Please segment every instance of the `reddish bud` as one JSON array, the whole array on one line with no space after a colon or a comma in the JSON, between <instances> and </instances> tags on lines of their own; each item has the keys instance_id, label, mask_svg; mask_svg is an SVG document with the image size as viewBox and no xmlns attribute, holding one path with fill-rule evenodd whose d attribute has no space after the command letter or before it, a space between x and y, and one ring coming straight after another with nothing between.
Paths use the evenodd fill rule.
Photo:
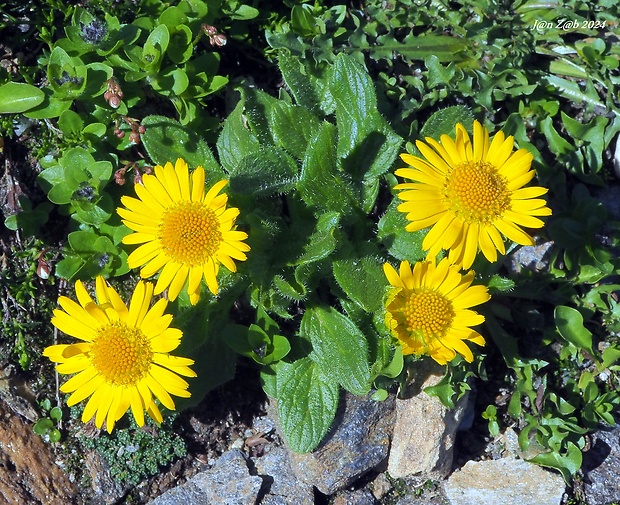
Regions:
<instances>
[{"instance_id":1,"label":"reddish bud","mask_svg":"<svg viewBox=\"0 0 620 505\"><path fill-rule=\"evenodd\" d=\"M218 33L217 28L216 28L213 26L205 24L202 25L202 30L210 37L217 34Z\"/></svg>"},{"instance_id":2,"label":"reddish bud","mask_svg":"<svg viewBox=\"0 0 620 505\"><path fill-rule=\"evenodd\" d=\"M119 107L121 102L121 96L117 94L111 96L108 100L109 105L113 108L115 108L115 109Z\"/></svg>"},{"instance_id":3,"label":"reddish bud","mask_svg":"<svg viewBox=\"0 0 620 505\"><path fill-rule=\"evenodd\" d=\"M217 34L212 37L210 37L210 41L213 46L222 47L226 45L227 41L227 39L225 35L221 34Z\"/></svg>"},{"instance_id":4,"label":"reddish bud","mask_svg":"<svg viewBox=\"0 0 620 505\"><path fill-rule=\"evenodd\" d=\"M47 260L46 260L42 254L38 259L36 274L42 279L48 279L50 275L51 271L51 266Z\"/></svg>"}]
</instances>

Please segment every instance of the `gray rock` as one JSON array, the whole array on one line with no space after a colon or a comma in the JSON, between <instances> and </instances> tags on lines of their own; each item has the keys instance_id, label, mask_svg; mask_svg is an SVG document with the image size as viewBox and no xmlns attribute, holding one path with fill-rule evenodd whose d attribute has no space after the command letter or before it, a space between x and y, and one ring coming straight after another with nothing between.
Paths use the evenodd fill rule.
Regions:
<instances>
[{"instance_id":1,"label":"gray rock","mask_svg":"<svg viewBox=\"0 0 620 505\"><path fill-rule=\"evenodd\" d=\"M507 261L507 268L512 273L517 274L524 270L528 270L534 272L538 272L546 268L548 264L550 252L554 243L550 241L530 246L522 246L508 256Z\"/></svg>"},{"instance_id":2,"label":"gray rock","mask_svg":"<svg viewBox=\"0 0 620 505\"><path fill-rule=\"evenodd\" d=\"M129 488L129 485L122 486L118 481L114 479L110 473L109 466L101 454L95 450L89 450L85 455L84 460L84 464L87 471L91 478L91 484L94 495L92 499L89 501L89 505L106 505L118 503Z\"/></svg>"},{"instance_id":3,"label":"gray rock","mask_svg":"<svg viewBox=\"0 0 620 505\"><path fill-rule=\"evenodd\" d=\"M150 502L149 503L153 505L211 505L203 489L201 489L192 479L184 484L169 490L164 493Z\"/></svg>"},{"instance_id":4,"label":"gray rock","mask_svg":"<svg viewBox=\"0 0 620 505\"><path fill-rule=\"evenodd\" d=\"M515 458L506 458L498 460L472 461L467 462L461 470L454 472L444 484L445 493L451 505L533 505L560 505L565 489L564 481L560 475L549 472L538 466Z\"/></svg>"},{"instance_id":5,"label":"gray rock","mask_svg":"<svg viewBox=\"0 0 620 505\"><path fill-rule=\"evenodd\" d=\"M387 458L391 431L394 420L394 398L390 397L383 402L374 401L369 396L359 397L345 393L335 420L324 440L316 450L311 453L303 454L292 453L292 465L295 473L309 485L313 485L324 494L330 495L345 488L367 472L382 463Z\"/></svg>"},{"instance_id":6,"label":"gray rock","mask_svg":"<svg viewBox=\"0 0 620 505\"><path fill-rule=\"evenodd\" d=\"M256 503L263 480L259 477L250 475L245 457L240 450L230 450L220 457L212 468L196 475L186 483L170 490L149 503L156 505L249 505Z\"/></svg>"},{"instance_id":7,"label":"gray rock","mask_svg":"<svg viewBox=\"0 0 620 505\"><path fill-rule=\"evenodd\" d=\"M589 505L603 505L620 499L620 425L610 429L600 430L593 435L591 448L584 454L583 467L586 499Z\"/></svg>"},{"instance_id":8,"label":"gray rock","mask_svg":"<svg viewBox=\"0 0 620 505\"><path fill-rule=\"evenodd\" d=\"M289 451L284 447L280 446L273 449L261 457L253 459L256 472L263 480L263 490L265 493L260 505L286 505L292 503L299 505L314 505L314 495L312 487L299 479L293 471L291 464L291 459Z\"/></svg>"},{"instance_id":9,"label":"gray rock","mask_svg":"<svg viewBox=\"0 0 620 505\"><path fill-rule=\"evenodd\" d=\"M375 505L376 503L375 499L373 495L369 490L365 489L359 489L361 490L349 491L343 491L338 494L332 501L332 505Z\"/></svg>"},{"instance_id":10,"label":"gray rock","mask_svg":"<svg viewBox=\"0 0 620 505\"><path fill-rule=\"evenodd\" d=\"M450 471L452 466L454 442L457 429L466 409L468 393L458 402L455 409L446 408L438 398L427 395L422 389L439 383L445 372L444 368L429 361L420 362L416 381L411 384L406 393L407 399L396 399L396 418L388 463L388 472L392 477L401 478L412 475L424 475L430 478L444 478Z\"/></svg>"}]
</instances>

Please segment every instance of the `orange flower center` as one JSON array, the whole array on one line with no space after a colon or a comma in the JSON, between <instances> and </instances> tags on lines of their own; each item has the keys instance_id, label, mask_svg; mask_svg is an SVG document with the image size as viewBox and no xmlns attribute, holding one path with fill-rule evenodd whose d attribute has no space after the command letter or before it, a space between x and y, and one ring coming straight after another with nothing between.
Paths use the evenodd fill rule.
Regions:
<instances>
[{"instance_id":1,"label":"orange flower center","mask_svg":"<svg viewBox=\"0 0 620 505\"><path fill-rule=\"evenodd\" d=\"M110 384L116 386L130 386L136 384L147 375L152 363L153 351L150 342L139 328L132 327L121 321L115 321L101 327L91 346L90 350L92 363L99 374Z\"/></svg>"},{"instance_id":2,"label":"orange flower center","mask_svg":"<svg viewBox=\"0 0 620 505\"><path fill-rule=\"evenodd\" d=\"M451 302L444 296L435 291L428 290L405 292L399 304L399 310L394 315L399 324L403 326L409 334L420 336L426 343L431 338L444 336L450 328L454 317L454 311Z\"/></svg>"},{"instance_id":3,"label":"orange flower center","mask_svg":"<svg viewBox=\"0 0 620 505\"><path fill-rule=\"evenodd\" d=\"M222 238L218 219L214 211L199 202L179 201L172 205L165 211L160 223L158 237L161 247L170 258L178 263L192 267L202 265L210 257L215 255L219 249Z\"/></svg>"},{"instance_id":4,"label":"orange flower center","mask_svg":"<svg viewBox=\"0 0 620 505\"><path fill-rule=\"evenodd\" d=\"M511 193L508 188L506 178L498 173L494 166L486 162L478 161L468 161L453 168L447 177L443 192L443 197L457 215L466 222L472 224L491 224L507 210L511 209Z\"/></svg>"}]
</instances>

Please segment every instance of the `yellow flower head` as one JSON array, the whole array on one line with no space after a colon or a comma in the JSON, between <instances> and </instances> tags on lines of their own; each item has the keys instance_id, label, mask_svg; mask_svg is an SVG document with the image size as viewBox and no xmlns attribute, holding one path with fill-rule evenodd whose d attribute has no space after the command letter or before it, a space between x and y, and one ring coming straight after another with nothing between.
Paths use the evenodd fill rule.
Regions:
<instances>
[{"instance_id":1,"label":"yellow flower head","mask_svg":"<svg viewBox=\"0 0 620 505\"><path fill-rule=\"evenodd\" d=\"M448 250L451 263L460 263L466 269L472 264L479 249L490 262L497 261L497 251L505 255L504 243L501 234L520 245L534 245L533 238L520 227L541 228L544 222L534 216L547 216L552 214L544 199L535 198L547 193L547 189L542 187L523 187L536 175L531 169L532 155L523 148L513 152L514 138L498 131L491 143L488 132L478 121L474 121L473 142L462 124L456 124L456 141L447 135L442 135L439 142L427 136L426 143L418 141L416 145L425 159L407 154L400 156L411 168L398 169L394 174L416 182L399 184L394 188L401 191L398 197L405 202L397 207L411 222L406 226L409 232L431 227L421 246L434 258L442 248Z\"/></svg>"},{"instance_id":2,"label":"yellow flower head","mask_svg":"<svg viewBox=\"0 0 620 505\"><path fill-rule=\"evenodd\" d=\"M82 341L77 343L48 346L42 353L57 364L56 369L60 374L76 374L60 387L61 392L72 393L66 404L72 406L90 397L81 416L85 424L95 416L95 424L100 429L106 419L107 431L111 433L115 424L130 407L138 426L144 425L144 411L159 424L163 419L154 397L170 410L176 408L170 395L189 398L188 383L179 376L193 377L197 375L188 367L195 362L190 359L172 356L167 354L179 346L182 333L180 329L169 328L173 316L164 313L168 302L162 298L149 309L153 294L153 284L138 282L128 308L116 291L99 276L96 280L96 303L91 297L81 282L77 280L75 287L78 303L67 297L59 296L59 303L63 310L56 309L51 322L59 330Z\"/></svg>"},{"instance_id":3,"label":"yellow flower head","mask_svg":"<svg viewBox=\"0 0 620 505\"><path fill-rule=\"evenodd\" d=\"M484 338L470 327L484 323L484 317L468 308L487 302L490 297L486 286L479 285L471 286L474 276L473 270L462 276L459 266L451 264L445 257L436 265L434 260L415 263L413 270L407 261L401 262L399 274L389 263L384 264L384 272L392 287L387 297L385 323L402 345L403 354L428 355L440 364L445 364L455 358L457 353L461 355L469 362L473 361L473 354L464 341L470 341L481 346L485 344Z\"/></svg>"},{"instance_id":4,"label":"yellow flower head","mask_svg":"<svg viewBox=\"0 0 620 505\"><path fill-rule=\"evenodd\" d=\"M129 255L128 262L130 268L142 267L140 274L142 278L148 278L161 271L155 287L155 294L161 293L168 287L168 299L175 300L186 283L191 304L196 304L200 296L200 285L202 277L213 294L218 294L217 276L220 262L232 272L237 271L234 260L243 261L247 259L245 252L251 249L242 241L248 238L245 232L235 230L235 222L240 210L233 207L227 208L228 195L219 193L227 183L225 179L215 183L205 194L205 170L198 166L190 175L186 161L178 159L174 167L170 161L163 166L154 166L154 174L143 175L143 184L135 184L136 198L125 196L120 199L125 207L117 210L125 225L135 232L122 238L124 244L142 244Z\"/></svg>"}]
</instances>

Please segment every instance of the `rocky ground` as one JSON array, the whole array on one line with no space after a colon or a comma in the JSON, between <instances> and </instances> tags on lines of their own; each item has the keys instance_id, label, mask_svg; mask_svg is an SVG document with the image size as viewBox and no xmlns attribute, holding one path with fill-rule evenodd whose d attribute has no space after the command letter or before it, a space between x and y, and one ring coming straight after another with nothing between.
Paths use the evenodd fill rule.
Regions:
<instances>
[{"instance_id":1,"label":"rocky ground","mask_svg":"<svg viewBox=\"0 0 620 505\"><path fill-rule=\"evenodd\" d=\"M19 383L19 374L6 372L0 381L0 496L8 504L83 504L152 503L156 505L220 504L301 505L323 504L342 505L493 505L558 505L577 502L576 495L590 505L604 505L620 499L620 428L596 433L585 456L585 474L577 489L568 489L560 476L522 460L514 432L509 430L493 440L485 439L474 423L475 389L451 411L420 390L440 378L438 367L421 368L419 378L401 398L391 395L384 403L344 394L335 425L319 448L311 454L296 454L288 450L279 433L276 406L269 403L251 376L257 372L248 364L241 362L236 379L209 394L199 406L178 416L174 426L184 439L189 453L136 485L120 485L110 474L110 466L97 450L67 453L67 440L54 445L32 431L37 416L27 386Z\"/></svg>"}]
</instances>

